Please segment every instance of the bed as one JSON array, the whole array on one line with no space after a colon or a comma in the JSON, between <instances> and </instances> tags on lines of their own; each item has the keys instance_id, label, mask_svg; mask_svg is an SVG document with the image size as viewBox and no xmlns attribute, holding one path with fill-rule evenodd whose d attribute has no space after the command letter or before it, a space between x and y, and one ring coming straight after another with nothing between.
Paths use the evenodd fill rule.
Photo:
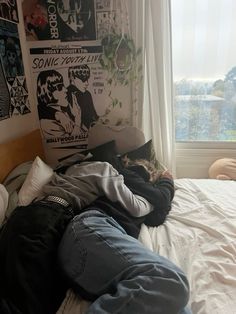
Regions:
<instances>
[{"instance_id":1,"label":"bed","mask_svg":"<svg viewBox=\"0 0 236 314\"><path fill-rule=\"evenodd\" d=\"M190 282L191 292L189 304L194 314L217 314L236 313L236 302L235 298L236 292L236 182L210 179L189 179L175 179L175 195L172 205L172 209L164 224L158 227L149 227L142 225L139 240L151 250L168 258L184 270ZM0 174L1 182L6 182L6 178L12 169L26 162L31 162L28 168L30 172L36 156L45 159L40 139L40 134L37 130L19 139L0 145L0 156L2 165ZM143 146L145 141L142 132L131 127L130 129L102 127L90 131L89 147L92 148L114 139L121 153ZM72 290L68 290L64 300L56 314L80 314L85 313L89 303L74 294ZM47 170L47 178L51 178L50 166Z\"/></svg>"}]
</instances>

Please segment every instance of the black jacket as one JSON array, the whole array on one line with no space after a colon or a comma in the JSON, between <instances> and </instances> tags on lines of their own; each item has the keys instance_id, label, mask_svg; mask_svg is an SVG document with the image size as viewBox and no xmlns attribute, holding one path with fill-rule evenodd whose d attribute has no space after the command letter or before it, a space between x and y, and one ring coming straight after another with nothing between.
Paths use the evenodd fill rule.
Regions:
<instances>
[{"instance_id":1,"label":"black jacket","mask_svg":"<svg viewBox=\"0 0 236 314\"><path fill-rule=\"evenodd\" d=\"M101 211L114 218L125 230L129 235L135 238L138 238L142 222L149 226L158 226L163 224L171 208L171 202L173 198L174 194L174 185L173 180L167 178L163 178L159 180L156 184L152 184L146 181L137 174L127 169L120 170L120 173L123 175L125 183L133 193L139 195L143 197L147 200L154 206L154 210L146 216L140 217L135 217L130 215L129 213L120 203L111 201L105 197L101 197L96 200L91 204L84 209L83 208L83 212L91 209L95 209Z\"/></svg>"}]
</instances>

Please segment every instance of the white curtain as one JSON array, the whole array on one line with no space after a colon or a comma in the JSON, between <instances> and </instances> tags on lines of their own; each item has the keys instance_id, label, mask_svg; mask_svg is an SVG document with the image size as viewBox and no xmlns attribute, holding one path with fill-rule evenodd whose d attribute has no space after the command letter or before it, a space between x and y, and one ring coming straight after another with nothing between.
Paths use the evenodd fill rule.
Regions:
<instances>
[{"instance_id":1,"label":"white curtain","mask_svg":"<svg viewBox=\"0 0 236 314\"><path fill-rule=\"evenodd\" d=\"M132 9L131 22L132 34L139 44L142 36L142 43L144 55L144 81L143 102L139 106L137 124L144 131L146 139L152 138L158 160L165 165L175 176L175 147L174 124L173 99L172 69L171 46L171 35L170 0L137 0L131 2Z\"/></svg>"}]
</instances>

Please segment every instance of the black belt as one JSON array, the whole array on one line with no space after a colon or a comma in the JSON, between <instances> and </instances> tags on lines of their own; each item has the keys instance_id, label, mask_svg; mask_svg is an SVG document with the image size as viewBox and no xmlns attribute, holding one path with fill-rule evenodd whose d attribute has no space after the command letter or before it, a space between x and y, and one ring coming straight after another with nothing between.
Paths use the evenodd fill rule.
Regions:
<instances>
[{"instance_id":1,"label":"black belt","mask_svg":"<svg viewBox=\"0 0 236 314\"><path fill-rule=\"evenodd\" d=\"M45 197L44 198L39 200L40 202L44 202L44 201L48 202L52 202L63 206L67 211L74 216L74 214L71 204L70 204L64 199L60 197L52 195L49 195Z\"/></svg>"},{"instance_id":2,"label":"black belt","mask_svg":"<svg viewBox=\"0 0 236 314\"><path fill-rule=\"evenodd\" d=\"M46 196L43 200L49 201L60 204L61 205L65 207L68 207L70 205L66 200L62 198L57 196L49 195L50 196Z\"/></svg>"}]
</instances>

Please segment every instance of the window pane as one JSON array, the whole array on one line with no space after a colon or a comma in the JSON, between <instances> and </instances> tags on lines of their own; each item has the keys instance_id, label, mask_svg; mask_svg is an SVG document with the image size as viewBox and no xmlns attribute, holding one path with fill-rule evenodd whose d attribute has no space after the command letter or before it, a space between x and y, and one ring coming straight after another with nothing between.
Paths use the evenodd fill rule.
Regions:
<instances>
[{"instance_id":1,"label":"window pane","mask_svg":"<svg viewBox=\"0 0 236 314\"><path fill-rule=\"evenodd\" d=\"M172 26L173 66L175 93L176 141L236 141L236 20L235 16L236 8L236 0L172 0Z\"/></svg>"}]
</instances>

